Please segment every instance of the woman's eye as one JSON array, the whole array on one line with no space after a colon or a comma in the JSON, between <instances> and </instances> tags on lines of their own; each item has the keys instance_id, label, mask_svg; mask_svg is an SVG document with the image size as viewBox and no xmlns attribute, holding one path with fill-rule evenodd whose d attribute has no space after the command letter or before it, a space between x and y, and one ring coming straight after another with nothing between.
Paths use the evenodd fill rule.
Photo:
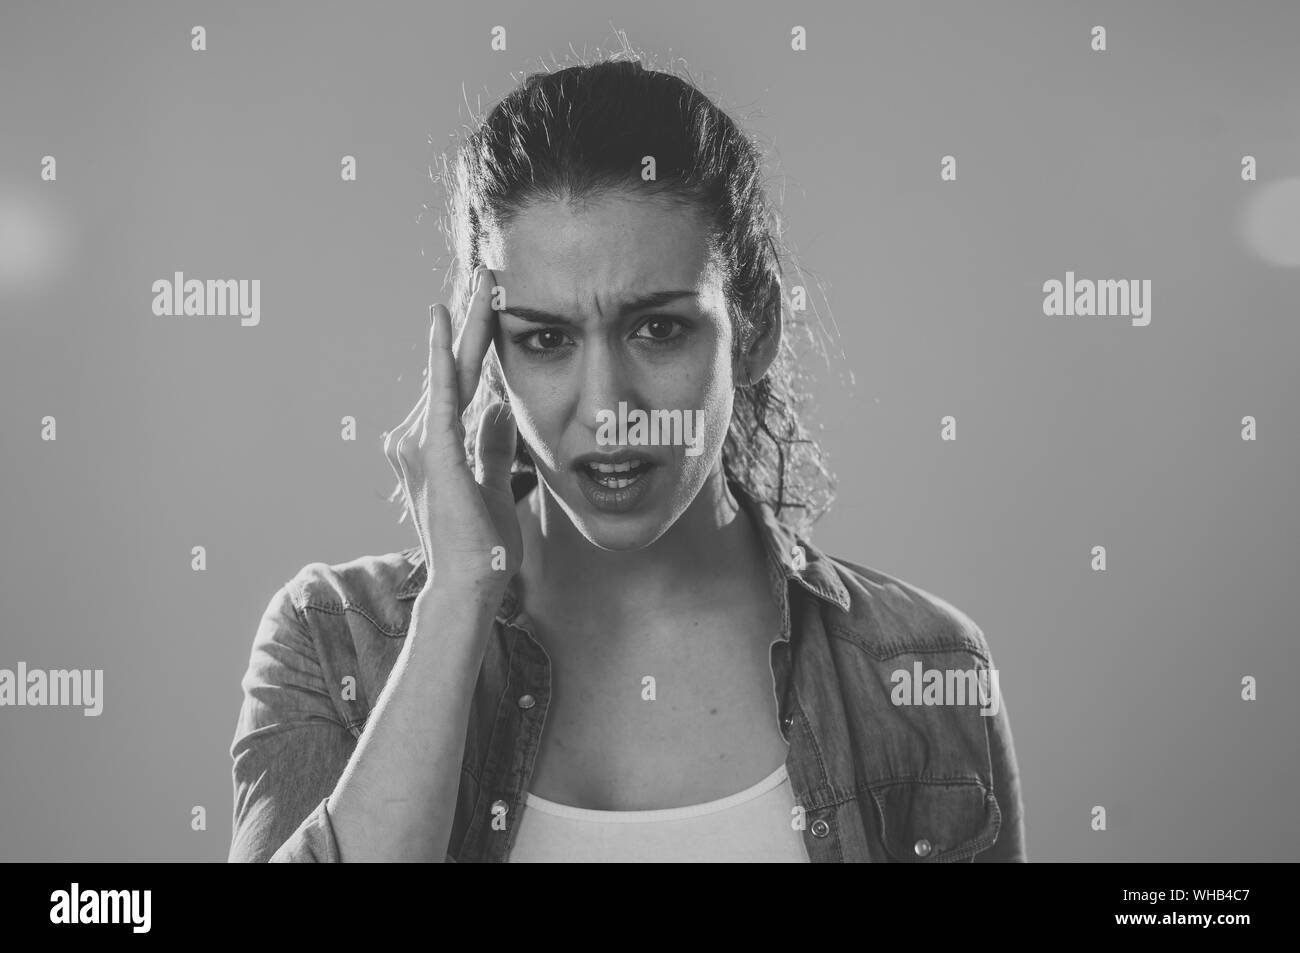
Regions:
<instances>
[{"instance_id":1,"label":"woman's eye","mask_svg":"<svg viewBox=\"0 0 1300 953\"><path fill-rule=\"evenodd\" d=\"M556 357L569 348L572 343L565 333L556 328L542 328L513 336L511 341L524 352L537 357ZM685 322L674 318L652 318L642 324L633 339L666 346L676 344L685 332Z\"/></svg>"},{"instance_id":2,"label":"woman's eye","mask_svg":"<svg viewBox=\"0 0 1300 953\"><path fill-rule=\"evenodd\" d=\"M676 319L666 318L653 318L642 324L638 331L650 331L648 336L636 335L639 337L657 342L665 342L675 340L682 332L683 324Z\"/></svg>"},{"instance_id":3,"label":"woman's eye","mask_svg":"<svg viewBox=\"0 0 1300 953\"><path fill-rule=\"evenodd\" d=\"M544 328L539 330L519 335L513 338L514 342L528 352L537 353L558 351L565 342L565 334L553 328Z\"/></svg>"}]
</instances>

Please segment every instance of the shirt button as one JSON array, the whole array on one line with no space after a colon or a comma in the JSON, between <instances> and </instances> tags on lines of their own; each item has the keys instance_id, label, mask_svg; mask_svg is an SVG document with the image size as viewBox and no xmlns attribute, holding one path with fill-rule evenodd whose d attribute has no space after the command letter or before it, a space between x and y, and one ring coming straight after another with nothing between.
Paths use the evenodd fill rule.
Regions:
<instances>
[{"instance_id":1,"label":"shirt button","mask_svg":"<svg viewBox=\"0 0 1300 953\"><path fill-rule=\"evenodd\" d=\"M916 841L914 848L916 855L923 858L929 856L932 850L931 842L923 838Z\"/></svg>"},{"instance_id":2,"label":"shirt button","mask_svg":"<svg viewBox=\"0 0 1300 953\"><path fill-rule=\"evenodd\" d=\"M787 715L782 721L782 725L785 730L788 731L791 729L794 720L793 715Z\"/></svg>"},{"instance_id":3,"label":"shirt button","mask_svg":"<svg viewBox=\"0 0 1300 953\"><path fill-rule=\"evenodd\" d=\"M530 694L525 694L520 696L517 702L519 708L527 710L533 708L536 702L534 696Z\"/></svg>"},{"instance_id":4,"label":"shirt button","mask_svg":"<svg viewBox=\"0 0 1300 953\"><path fill-rule=\"evenodd\" d=\"M828 822L823 819L817 819L811 826L811 831L814 836L820 838L827 836L830 829Z\"/></svg>"}]
</instances>

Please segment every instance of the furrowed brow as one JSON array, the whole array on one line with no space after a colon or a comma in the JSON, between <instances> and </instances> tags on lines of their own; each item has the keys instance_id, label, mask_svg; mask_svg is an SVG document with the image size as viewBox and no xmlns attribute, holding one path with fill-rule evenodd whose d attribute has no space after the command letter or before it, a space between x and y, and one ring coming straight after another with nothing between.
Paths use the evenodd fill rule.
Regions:
<instances>
[{"instance_id":1,"label":"furrowed brow","mask_svg":"<svg viewBox=\"0 0 1300 953\"><path fill-rule=\"evenodd\" d=\"M619 306L618 313L620 318L636 312L662 306L685 297L698 297L698 292L689 290L670 290L654 292L634 299L627 300ZM515 305L500 309L500 313L510 314L531 323L567 326L577 326L578 322L568 317L538 309Z\"/></svg>"}]
</instances>

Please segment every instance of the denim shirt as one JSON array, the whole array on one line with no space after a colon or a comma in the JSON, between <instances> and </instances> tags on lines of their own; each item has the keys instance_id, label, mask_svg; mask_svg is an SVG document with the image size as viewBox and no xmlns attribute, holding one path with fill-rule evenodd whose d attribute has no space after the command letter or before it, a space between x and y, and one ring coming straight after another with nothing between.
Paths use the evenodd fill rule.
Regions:
<instances>
[{"instance_id":1,"label":"denim shirt","mask_svg":"<svg viewBox=\"0 0 1300 953\"><path fill-rule=\"evenodd\" d=\"M822 553L734 482L728 483L764 540L781 611L781 632L769 650L779 729L788 746L786 768L796 802L791 819L812 862L919 862L1026 861L1019 778L1005 702L983 715L980 704L895 704L897 671L996 671L983 632L968 616L936 596L883 573ZM309 563L274 594L258 626L242 687L244 695L233 743L234 812L229 861L341 861L330 817L329 799L404 644L415 599L427 580L421 548L335 564ZM506 862L519 829L551 694L549 659L530 629L512 580L493 621L471 705L447 862ZM536 475L520 471L512 477L516 501L536 485Z\"/></svg>"}]
</instances>

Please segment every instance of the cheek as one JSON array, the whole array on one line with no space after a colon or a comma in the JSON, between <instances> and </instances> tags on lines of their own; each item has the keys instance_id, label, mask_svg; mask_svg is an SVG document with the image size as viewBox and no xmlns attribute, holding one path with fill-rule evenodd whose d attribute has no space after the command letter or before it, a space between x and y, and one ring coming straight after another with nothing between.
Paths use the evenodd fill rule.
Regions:
<instances>
[{"instance_id":1,"label":"cheek","mask_svg":"<svg viewBox=\"0 0 1300 953\"><path fill-rule=\"evenodd\" d=\"M731 419L733 406L733 393L731 369L725 337L719 334L708 346L695 353L680 375L665 375L664 382L673 392L664 403L664 406L697 408L701 413L705 428L704 441L708 447L721 446Z\"/></svg>"},{"instance_id":2,"label":"cheek","mask_svg":"<svg viewBox=\"0 0 1300 953\"><path fill-rule=\"evenodd\" d=\"M731 415L732 392L731 387L731 374L727 374L727 368L712 368L705 381L697 399L697 405L711 422L717 417Z\"/></svg>"},{"instance_id":3,"label":"cheek","mask_svg":"<svg viewBox=\"0 0 1300 953\"><path fill-rule=\"evenodd\" d=\"M721 447L725 440L732 416L733 408L733 393L729 386L725 386L728 379L724 378L721 386L710 391L707 401L703 406L705 426L704 443L707 447L714 449Z\"/></svg>"},{"instance_id":4,"label":"cheek","mask_svg":"<svg viewBox=\"0 0 1300 953\"><path fill-rule=\"evenodd\" d=\"M719 416L729 421L733 402L733 383L729 356L726 347L720 347L713 352L701 389L700 405L710 420Z\"/></svg>"},{"instance_id":5,"label":"cheek","mask_svg":"<svg viewBox=\"0 0 1300 953\"><path fill-rule=\"evenodd\" d=\"M553 392L548 388L534 386L537 382L525 369L511 374L504 388L511 404L519 435L526 443L535 462L551 469L557 469L555 450L558 445L558 434L552 411L555 401Z\"/></svg>"},{"instance_id":6,"label":"cheek","mask_svg":"<svg viewBox=\"0 0 1300 953\"><path fill-rule=\"evenodd\" d=\"M726 362L711 361L698 366L695 375L682 382L664 406L696 409L703 429L702 438L703 454L686 457L687 466L711 467L714 455L724 443L732 416L734 399L729 366Z\"/></svg>"}]
</instances>

